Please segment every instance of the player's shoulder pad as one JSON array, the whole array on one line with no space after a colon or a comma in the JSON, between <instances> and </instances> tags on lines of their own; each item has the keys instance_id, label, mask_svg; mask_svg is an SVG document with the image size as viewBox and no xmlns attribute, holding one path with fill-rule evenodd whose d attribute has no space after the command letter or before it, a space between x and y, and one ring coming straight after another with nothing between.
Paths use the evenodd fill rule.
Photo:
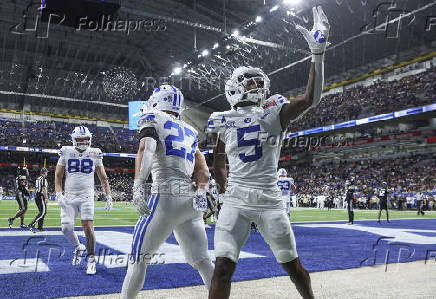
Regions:
<instances>
[{"instance_id":1,"label":"player's shoulder pad","mask_svg":"<svg viewBox=\"0 0 436 299\"><path fill-rule=\"evenodd\" d=\"M148 112L141 116L139 120L138 121L138 125L139 129L143 128L144 127L148 127L155 126L160 118L162 118L162 114L163 112L157 110L153 110L153 111Z\"/></svg>"},{"instance_id":2,"label":"player's shoulder pad","mask_svg":"<svg viewBox=\"0 0 436 299\"><path fill-rule=\"evenodd\" d=\"M285 97L279 94L274 94L276 95L273 95L266 100L264 106L263 104L263 109L266 110L273 107L281 108L281 106L282 106L289 103L289 100Z\"/></svg>"},{"instance_id":3,"label":"player's shoulder pad","mask_svg":"<svg viewBox=\"0 0 436 299\"><path fill-rule=\"evenodd\" d=\"M70 148L70 146L62 146L58 153L59 156L62 157L66 156L67 153Z\"/></svg>"},{"instance_id":4,"label":"player's shoulder pad","mask_svg":"<svg viewBox=\"0 0 436 299\"><path fill-rule=\"evenodd\" d=\"M227 125L228 120L231 116L231 110L227 111L221 112L213 112L210 116L208 120L207 131L210 132L219 132L220 130L221 129L226 127Z\"/></svg>"},{"instance_id":5,"label":"player's shoulder pad","mask_svg":"<svg viewBox=\"0 0 436 299\"><path fill-rule=\"evenodd\" d=\"M89 152L91 155L96 157L97 158L101 158L99 159L103 158L103 154L100 148L91 148L90 147Z\"/></svg>"}]
</instances>

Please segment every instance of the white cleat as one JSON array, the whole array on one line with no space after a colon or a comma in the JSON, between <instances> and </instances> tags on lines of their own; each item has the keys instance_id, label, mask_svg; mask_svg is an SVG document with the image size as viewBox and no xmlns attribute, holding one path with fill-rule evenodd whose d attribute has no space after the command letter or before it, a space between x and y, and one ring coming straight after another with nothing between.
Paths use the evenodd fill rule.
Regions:
<instances>
[{"instance_id":1,"label":"white cleat","mask_svg":"<svg viewBox=\"0 0 436 299\"><path fill-rule=\"evenodd\" d=\"M73 266L76 266L80 264L82 259L82 256L86 248L83 244L79 244L75 249L74 251L74 255L72 263Z\"/></svg>"},{"instance_id":2,"label":"white cleat","mask_svg":"<svg viewBox=\"0 0 436 299\"><path fill-rule=\"evenodd\" d=\"M91 275L97 274L96 273L96 265L95 258L93 257L91 258L89 258L88 261L87 267L86 274Z\"/></svg>"}]
</instances>

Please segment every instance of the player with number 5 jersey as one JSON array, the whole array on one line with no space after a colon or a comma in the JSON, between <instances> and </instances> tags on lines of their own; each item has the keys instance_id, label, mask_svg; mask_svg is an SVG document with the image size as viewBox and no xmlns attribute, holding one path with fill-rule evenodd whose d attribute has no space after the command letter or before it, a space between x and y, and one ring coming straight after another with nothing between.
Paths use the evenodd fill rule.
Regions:
<instances>
[{"instance_id":1,"label":"player with number 5 jersey","mask_svg":"<svg viewBox=\"0 0 436 299\"><path fill-rule=\"evenodd\" d=\"M223 198L223 205L216 226L214 238L216 264L208 299L229 298L230 294L232 276L235 271L241 249L249 237L251 222L256 223L260 232L270 247L277 261L288 274L303 298L314 298L309 274L302 264L298 256L293 232L281 198L281 193L277 184L276 168L278 164L283 137L290 122L297 119L320 102L324 76L324 52L326 48L330 25L321 7L313 7L314 25L311 31L298 25L296 29L302 33L307 42L312 53L312 58L306 92L297 96L291 102L280 95L269 96L270 81L268 77L261 69L253 67L238 67L232 73L225 86L225 96L231 107L229 111L212 113L208 122L208 131L216 134L217 141L213 151L214 158L213 165L216 180ZM226 156L229 164L228 179L227 174Z\"/></svg>"},{"instance_id":2,"label":"player with number 5 jersey","mask_svg":"<svg viewBox=\"0 0 436 299\"><path fill-rule=\"evenodd\" d=\"M96 273L96 263L94 258L96 241L95 240L93 224L94 216L94 173L97 173L106 197L106 208L109 212L112 207L112 200L107 176L102 161L103 155L100 149L90 147L91 143L92 135L87 127L81 126L75 127L71 135L74 146L63 146L59 152L59 158L56 169L55 176L55 185L56 197L61 207L61 219L62 231L67 240L74 246L74 250L73 265L79 265L85 250L87 249L88 264L86 273L92 275ZM74 229L75 220L80 213L82 225L87 239L87 247L80 243ZM62 191L62 182L65 175L65 195Z\"/></svg>"}]
</instances>

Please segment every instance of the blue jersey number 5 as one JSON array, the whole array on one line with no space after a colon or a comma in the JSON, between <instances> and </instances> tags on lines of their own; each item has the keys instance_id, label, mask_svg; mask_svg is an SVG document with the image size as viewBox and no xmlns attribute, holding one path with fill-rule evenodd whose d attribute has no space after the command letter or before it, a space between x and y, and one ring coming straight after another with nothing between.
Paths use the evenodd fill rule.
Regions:
<instances>
[{"instance_id":1,"label":"blue jersey number 5","mask_svg":"<svg viewBox=\"0 0 436 299\"><path fill-rule=\"evenodd\" d=\"M255 152L255 153L251 155L247 155L244 153L239 154L239 158L245 163L252 162L259 160L262 156L262 149L260 140L256 139L247 139L249 140L244 139L244 137L245 133L249 133L260 132L260 125L254 125L256 126L252 126L240 128L237 129L237 135L238 147L243 147L254 146Z\"/></svg>"}]
</instances>

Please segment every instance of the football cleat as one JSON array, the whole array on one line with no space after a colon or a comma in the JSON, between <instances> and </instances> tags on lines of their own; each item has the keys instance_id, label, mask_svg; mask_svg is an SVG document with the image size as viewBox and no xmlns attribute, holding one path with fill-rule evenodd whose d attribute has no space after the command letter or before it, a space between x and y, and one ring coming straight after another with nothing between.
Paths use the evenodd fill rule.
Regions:
<instances>
[{"instance_id":1,"label":"football cleat","mask_svg":"<svg viewBox=\"0 0 436 299\"><path fill-rule=\"evenodd\" d=\"M91 275L97 274L96 273L96 266L95 257L92 257L88 259L87 270L86 269L86 274Z\"/></svg>"},{"instance_id":2,"label":"football cleat","mask_svg":"<svg viewBox=\"0 0 436 299\"><path fill-rule=\"evenodd\" d=\"M13 220L12 218L9 218L8 221L9 228L12 228Z\"/></svg>"},{"instance_id":3,"label":"football cleat","mask_svg":"<svg viewBox=\"0 0 436 299\"><path fill-rule=\"evenodd\" d=\"M28 228L27 225L23 224L21 224L20 227L21 228L25 229Z\"/></svg>"},{"instance_id":4,"label":"football cleat","mask_svg":"<svg viewBox=\"0 0 436 299\"><path fill-rule=\"evenodd\" d=\"M37 231L37 229L33 226L35 225L30 224L28 227L31 232L36 233Z\"/></svg>"},{"instance_id":5,"label":"football cleat","mask_svg":"<svg viewBox=\"0 0 436 299\"><path fill-rule=\"evenodd\" d=\"M79 244L75 249L74 251L74 255L72 263L73 266L79 265L81 262L82 256L86 248L83 244Z\"/></svg>"}]
</instances>

